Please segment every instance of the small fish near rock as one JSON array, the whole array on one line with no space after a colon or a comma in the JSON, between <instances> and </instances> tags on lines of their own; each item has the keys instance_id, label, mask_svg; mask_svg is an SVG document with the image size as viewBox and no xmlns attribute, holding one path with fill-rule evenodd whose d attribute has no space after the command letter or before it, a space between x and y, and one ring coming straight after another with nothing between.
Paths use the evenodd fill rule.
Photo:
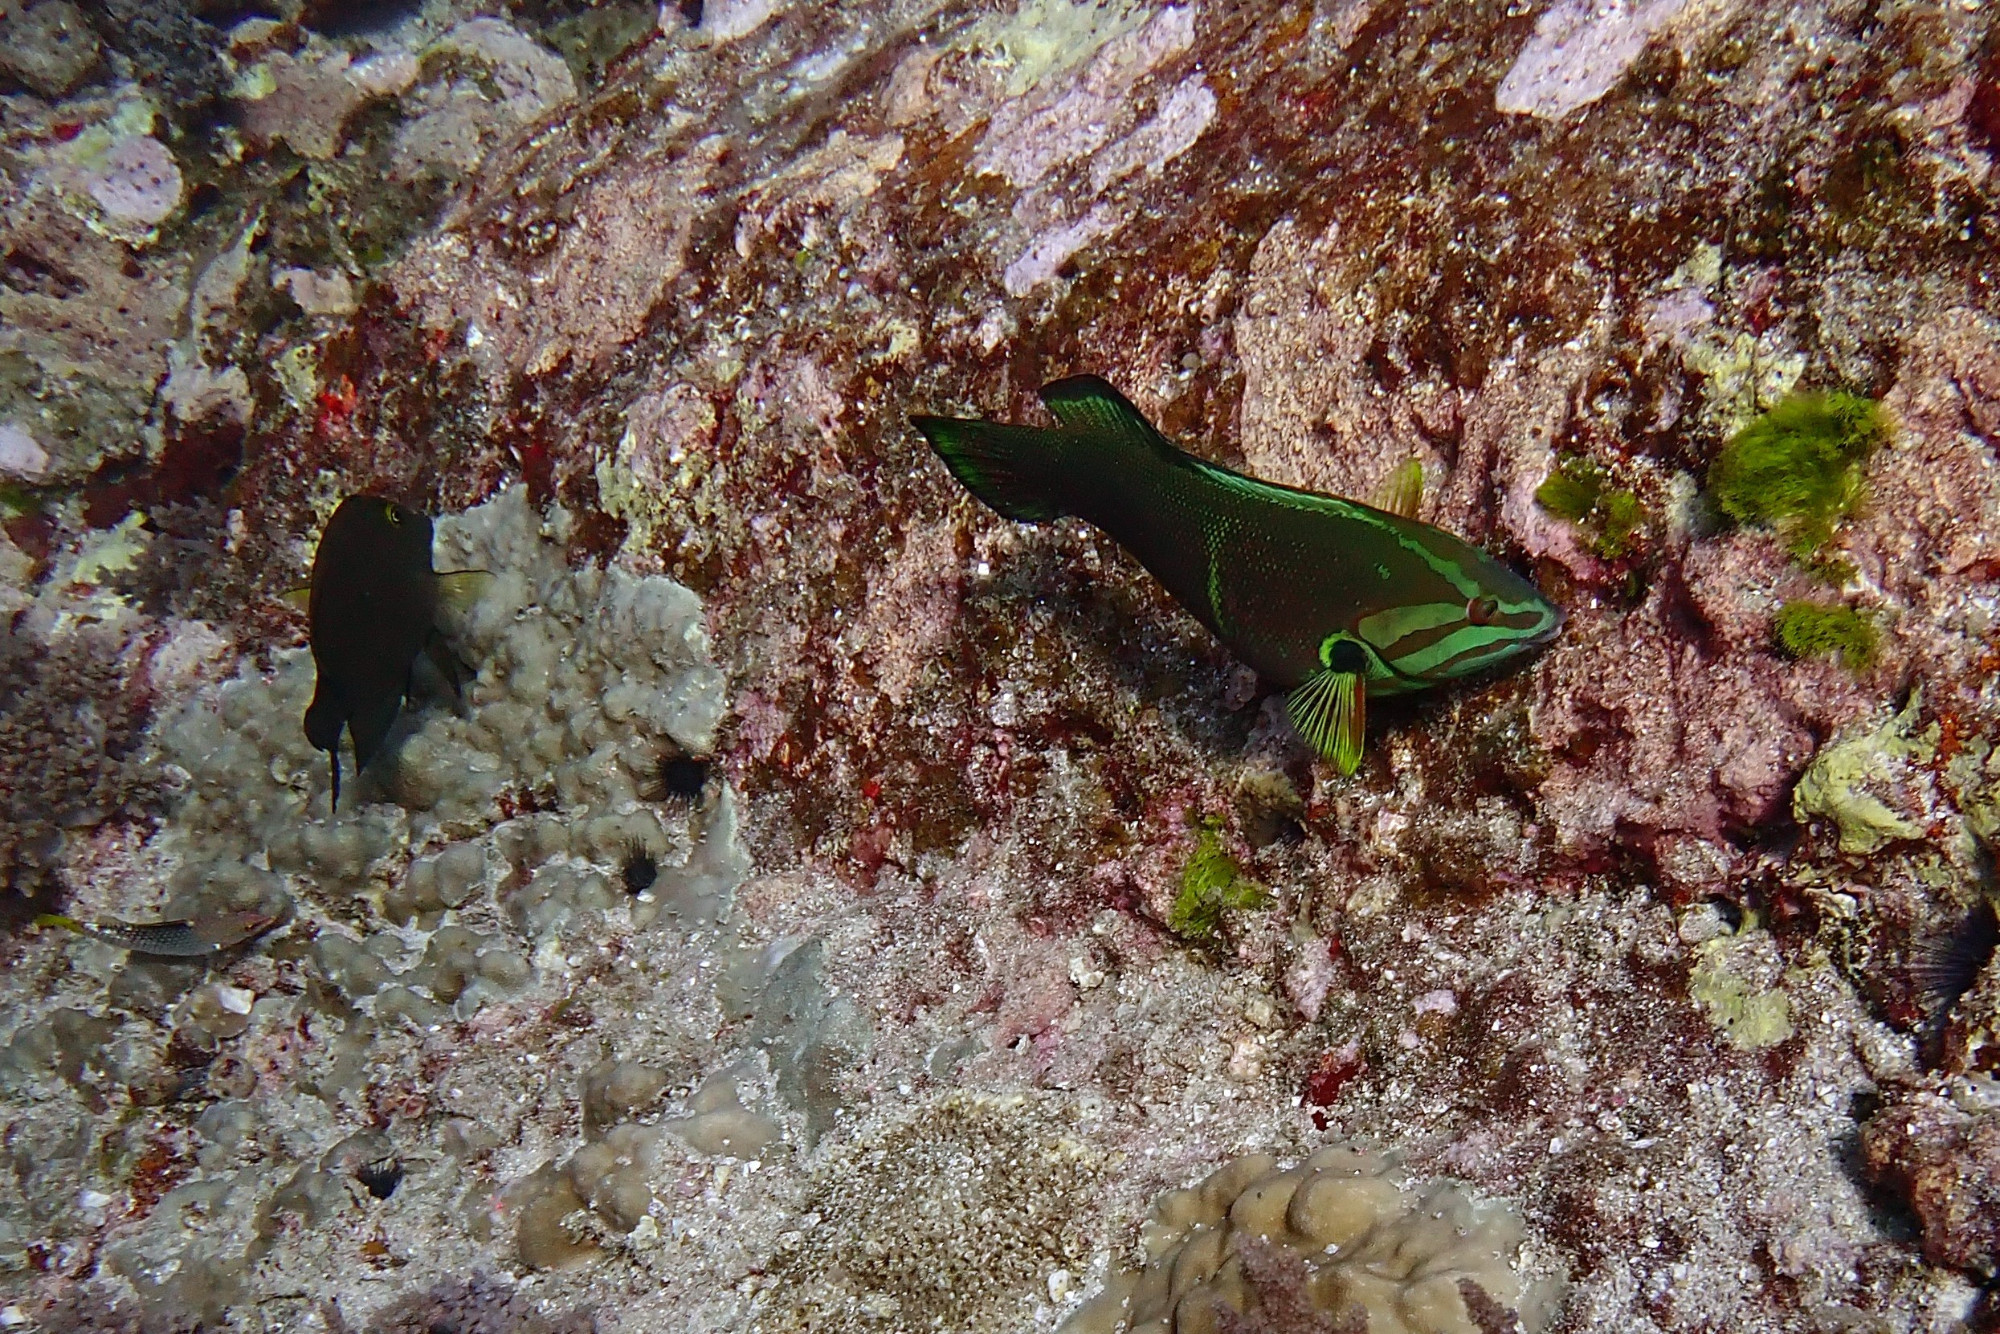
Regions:
<instances>
[{"instance_id":1,"label":"small fish near rock","mask_svg":"<svg viewBox=\"0 0 2000 1334\"><path fill-rule=\"evenodd\" d=\"M443 606L473 599L492 577L486 570L440 573L432 570L432 518L383 497L360 495L344 499L323 530L305 593L309 640L316 671L315 694L302 719L309 744L330 754L332 808L337 808L340 791L339 743L344 730L352 739L357 773L367 767L382 746L408 693L417 655L428 653L456 694L462 668L435 624Z\"/></svg>"},{"instance_id":2,"label":"small fish near rock","mask_svg":"<svg viewBox=\"0 0 2000 1334\"><path fill-rule=\"evenodd\" d=\"M1363 752L1366 696L1406 694L1496 669L1516 667L1555 637L1565 618L1531 583L1476 547L1414 517L1422 473L1412 465L1399 472L1381 507L1256 480L1178 450L1112 385L1091 374L1045 384L1040 395L1059 425L1047 428L931 416L910 419L962 484L1001 516L1023 522L1078 516L1116 539L1233 653L1288 693L1288 713L1302 737L1346 775L1355 772Z\"/></svg>"},{"instance_id":3,"label":"small fish near rock","mask_svg":"<svg viewBox=\"0 0 2000 1334\"><path fill-rule=\"evenodd\" d=\"M166 958L205 958L242 945L267 932L282 919L276 914L252 910L231 910L204 914L194 918L148 923L134 923L111 920L88 922L60 914L41 914L34 919L37 926L64 929L113 944L137 954Z\"/></svg>"}]
</instances>

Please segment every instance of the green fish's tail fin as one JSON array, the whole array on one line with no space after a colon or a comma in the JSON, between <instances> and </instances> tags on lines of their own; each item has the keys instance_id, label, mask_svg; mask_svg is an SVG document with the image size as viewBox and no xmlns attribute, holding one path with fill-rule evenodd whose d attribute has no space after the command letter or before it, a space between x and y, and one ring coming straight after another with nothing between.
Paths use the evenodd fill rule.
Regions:
<instances>
[{"instance_id":1,"label":"green fish's tail fin","mask_svg":"<svg viewBox=\"0 0 2000 1334\"><path fill-rule=\"evenodd\" d=\"M1332 761L1343 776L1352 775L1358 767L1363 750L1365 731L1366 678L1360 673L1334 670L1329 667L1316 672L1291 691L1286 700L1288 713L1296 730L1318 753Z\"/></svg>"},{"instance_id":2,"label":"green fish's tail fin","mask_svg":"<svg viewBox=\"0 0 2000 1334\"><path fill-rule=\"evenodd\" d=\"M1059 499L1063 456L1068 442L1060 431L971 420L915 415L910 422L924 435L938 455L966 489L1005 518L1020 521L1041 521L1056 518L1067 512Z\"/></svg>"},{"instance_id":3,"label":"green fish's tail fin","mask_svg":"<svg viewBox=\"0 0 2000 1334\"><path fill-rule=\"evenodd\" d=\"M1140 454L1175 459L1182 457L1131 402L1109 383L1095 375L1077 375L1045 384L1039 394L1061 427L1053 430L972 420L919 416L910 419L966 488L1006 518L1023 521L1047 520L1074 511L1065 499L1079 456Z\"/></svg>"}]
</instances>

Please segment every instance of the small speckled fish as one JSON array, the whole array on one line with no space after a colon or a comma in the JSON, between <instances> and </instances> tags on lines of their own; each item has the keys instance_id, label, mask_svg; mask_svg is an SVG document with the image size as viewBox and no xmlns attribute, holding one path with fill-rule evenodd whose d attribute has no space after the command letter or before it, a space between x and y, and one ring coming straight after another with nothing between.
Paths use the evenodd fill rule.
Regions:
<instances>
[{"instance_id":1,"label":"small speckled fish","mask_svg":"<svg viewBox=\"0 0 2000 1334\"><path fill-rule=\"evenodd\" d=\"M353 741L357 772L366 768L385 740L408 693L416 656L427 651L456 692L460 666L436 629L437 613L446 601L472 597L490 576L482 570L440 575L432 569L432 519L381 497L361 495L343 499L324 529L305 591L310 643L316 670L315 694L303 718L305 734L313 747L330 752L332 806L337 807L340 788L339 742L344 729Z\"/></svg>"},{"instance_id":2,"label":"small speckled fish","mask_svg":"<svg viewBox=\"0 0 2000 1334\"><path fill-rule=\"evenodd\" d=\"M161 957L194 958L212 955L244 943L264 933L279 921L278 916L250 910L216 912L195 918L153 923L130 923L118 921L87 923L72 917L47 913L34 918L38 926L63 928L117 945L138 954Z\"/></svg>"},{"instance_id":3,"label":"small speckled fish","mask_svg":"<svg viewBox=\"0 0 2000 1334\"><path fill-rule=\"evenodd\" d=\"M1521 661L1556 635L1564 615L1524 579L1475 547L1414 517L1422 476L1414 462L1398 473L1384 508L1263 482L1191 456L1172 445L1111 384L1083 374L1046 385L1040 395L1059 425L1043 428L928 416L911 419L962 484L1002 516L1023 522L1078 516L1114 537L1235 654L1288 694L1289 715L1300 734L1345 774L1357 769L1363 746L1366 697L1408 693Z\"/></svg>"}]
</instances>

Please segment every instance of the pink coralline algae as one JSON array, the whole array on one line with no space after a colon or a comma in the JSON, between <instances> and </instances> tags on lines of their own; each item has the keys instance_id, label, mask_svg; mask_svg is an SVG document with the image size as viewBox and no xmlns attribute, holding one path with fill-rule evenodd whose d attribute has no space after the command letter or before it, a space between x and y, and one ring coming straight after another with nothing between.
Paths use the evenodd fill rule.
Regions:
<instances>
[{"instance_id":1,"label":"pink coralline algae","mask_svg":"<svg viewBox=\"0 0 2000 1334\"><path fill-rule=\"evenodd\" d=\"M1572 111L1601 99L1617 85L1654 36L1688 8L1688 0L1556 0L1536 21L1534 33L1496 89L1496 104L1501 111L1559 120Z\"/></svg>"},{"instance_id":2,"label":"pink coralline algae","mask_svg":"<svg viewBox=\"0 0 2000 1334\"><path fill-rule=\"evenodd\" d=\"M182 174L171 152L156 139L142 134L117 139L88 170L84 186L110 218L149 227L166 219L180 205L183 187Z\"/></svg>"},{"instance_id":3,"label":"pink coralline algae","mask_svg":"<svg viewBox=\"0 0 2000 1334\"><path fill-rule=\"evenodd\" d=\"M29 432L14 422L0 422L0 471L18 480L34 481L39 479L49 466L49 455Z\"/></svg>"},{"instance_id":4,"label":"pink coralline algae","mask_svg":"<svg viewBox=\"0 0 2000 1334\"><path fill-rule=\"evenodd\" d=\"M1620 615L1575 613L1539 682L1532 726L1537 742L1567 759L1539 786L1538 808L1575 852L1606 849L1635 837L1684 832L1719 841L1725 832L1753 829L1774 818L1789 793L1791 779L1814 751L1816 734L1855 719L1867 698L1830 669L1782 663L1773 654L1745 661L1715 661L1659 623L1667 611L1662 592L1640 609Z\"/></svg>"}]
</instances>

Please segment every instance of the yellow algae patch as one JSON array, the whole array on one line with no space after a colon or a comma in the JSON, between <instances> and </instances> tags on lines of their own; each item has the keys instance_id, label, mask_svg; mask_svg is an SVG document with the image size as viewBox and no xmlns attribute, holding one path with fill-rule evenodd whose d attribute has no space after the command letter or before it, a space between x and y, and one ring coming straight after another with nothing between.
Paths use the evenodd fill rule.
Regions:
<instances>
[{"instance_id":1,"label":"yellow algae patch","mask_svg":"<svg viewBox=\"0 0 2000 1334\"><path fill-rule=\"evenodd\" d=\"M1789 995L1778 989L1763 991L1732 969L1732 956L1742 952L1736 937L1725 937L1705 942L1696 950L1697 960L1689 981L1689 994L1736 1048L1751 1052L1778 1044L1793 1035Z\"/></svg>"}]
</instances>

